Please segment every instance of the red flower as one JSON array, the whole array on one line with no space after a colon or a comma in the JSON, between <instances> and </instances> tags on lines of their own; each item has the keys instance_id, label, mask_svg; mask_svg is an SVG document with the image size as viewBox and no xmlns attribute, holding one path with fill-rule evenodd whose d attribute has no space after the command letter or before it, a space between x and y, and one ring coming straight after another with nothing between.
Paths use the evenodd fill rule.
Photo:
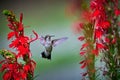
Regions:
<instances>
[{"instance_id":1,"label":"red flower","mask_svg":"<svg viewBox=\"0 0 120 80\"><path fill-rule=\"evenodd\" d=\"M101 27L104 29L108 29L110 26L110 22L106 21L103 21L97 25Z\"/></svg>"},{"instance_id":2,"label":"red flower","mask_svg":"<svg viewBox=\"0 0 120 80\"><path fill-rule=\"evenodd\" d=\"M15 34L15 32L12 32L8 33L8 39L7 37L8 40L14 36Z\"/></svg>"},{"instance_id":3,"label":"red flower","mask_svg":"<svg viewBox=\"0 0 120 80\"><path fill-rule=\"evenodd\" d=\"M26 65L20 64L16 62L11 61L6 59L7 60L4 60L0 62L2 64L2 68L1 66L0 71L3 72L4 71L5 72L3 76L3 80L7 80L9 79L12 80L10 79L17 80L26 80L27 76L28 73L32 74L33 77L33 74L36 64L33 60L30 60Z\"/></svg>"},{"instance_id":4,"label":"red flower","mask_svg":"<svg viewBox=\"0 0 120 80\"><path fill-rule=\"evenodd\" d=\"M26 54L29 54L30 53L29 46L29 38L27 37L22 36L18 38L13 41L12 42L9 46L11 48L16 48L18 51L19 52L18 55L19 56Z\"/></svg>"},{"instance_id":5,"label":"red flower","mask_svg":"<svg viewBox=\"0 0 120 80\"><path fill-rule=\"evenodd\" d=\"M26 79L27 75L28 74L24 71L23 70L20 74L22 79Z\"/></svg>"},{"instance_id":6,"label":"red flower","mask_svg":"<svg viewBox=\"0 0 120 80\"><path fill-rule=\"evenodd\" d=\"M100 39L103 33L102 31L96 29L95 32L95 39L99 39L98 38Z\"/></svg>"},{"instance_id":7,"label":"red flower","mask_svg":"<svg viewBox=\"0 0 120 80\"><path fill-rule=\"evenodd\" d=\"M3 54L2 52L4 58L6 59L2 61L0 61L1 66L2 65L0 69L0 72L4 72L3 76L3 80L27 80L27 78L33 77L34 71L36 64L33 60L32 61L30 57L29 57L31 53L30 50L30 43L38 39L38 35L34 30L33 32L36 37L33 39L31 38L30 40L29 37L25 36L24 33L24 27L22 22L23 18L23 14L21 12L20 16L19 21L17 21L15 16L13 12L11 11L6 10L4 14L6 15L9 22L8 26L12 31L8 33L8 40L14 37L14 38L10 44L9 45L10 48L14 48L16 49L18 54L16 55L10 53L11 55L9 56L8 54L9 54L9 50L8 53L7 52L3 52ZM17 60L21 55L22 58L24 62L25 60L25 64L18 63ZM4 53L5 53L5 57L4 54Z\"/></svg>"},{"instance_id":8,"label":"red flower","mask_svg":"<svg viewBox=\"0 0 120 80\"><path fill-rule=\"evenodd\" d=\"M96 43L96 49L104 49L106 47L104 45L100 43Z\"/></svg>"},{"instance_id":9,"label":"red flower","mask_svg":"<svg viewBox=\"0 0 120 80\"><path fill-rule=\"evenodd\" d=\"M22 36L18 38L20 44L23 45L27 43L29 43L29 38L25 36Z\"/></svg>"},{"instance_id":10,"label":"red flower","mask_svg":"<svg viewBox=\"0 0 120 80\"><path fill-rule=\"evenodd\" d=\"M99 16L101 12L99 11L101 10L95 10L92 15L92 16L96 18L97 17Z\"/></svg>"},{"instance_id":11,"label":"red flower","mask_svg":"<svg viewBox=\"0 0 120 80\"><path fill-rule=\"evenodd\" d=\"M103 5L107 4L107 0L91 0L90 7L92 10L95 9L93 10L98 9L102 9Z\"/></svg>"},{"instance_id":12,"label":"red flower","mask_svg":"<svg viewBox=\"0 0 120 80\"><path fill-rule=\"evenodd\" d=\"M20 21L19 19L20 23L22 23L23 17L23 13L21 13L20 16Z\"/></svg>"},{"instance_id":13,"label":"red flower","mask_svg":"<svg viewBox=\"0 0 120 80\"><path fill-rule=\"evenodd\" d=\"M29 48L22 46L18 46L17 51L18 49L18 57L26 54L29 54L30 51Z\"/></svg>"},{"instance_id":14,"label":"red flower","mask_svg":"<svg viewBox=\"0 0 120 80\"><path fill-rule=\"evenodd\" d=\"M5 72L3 76L3 80L13 79L14 80L18 80L22 79L21 76L21 71L24 71L22 69L22 65L15 62L10 61L6 60L5 59L4 63L2 63L1 71L3 72L4 70ZM13 74L14 74L14 75L13 76Z\"/></svg>"},{"instance_id":15,"label":"red flower","mask_svg":"<svg viewBox=\"0 0 120 80\"><path fill-rule=\"evenodd\" d=\"M80 53L81 57L82 56L87 52L83 51L81 52Z\"/></svg>"},{"instance_id":16,"label":"red flower","mask_svg":"<svg viewBox=\"0 0 120 80\"><path fill-rule=\"evenodd\" d=\"M118 16L120 15L120 10L118 9L115 10L115 15Z\"/></svg>"},{"instance_id":17,"label":"red flower","mask_svg":"<svg viewBox=\"0 0 120 80\"><path fill-rule=\"evenodd\" d=\"M11 24L8 24L9 29L14 30L15 30L15 26L14 28L13 24L9 23Z\"/></svg>"},{"instance_id":18,"label":"red flower","mask_svg":"<svg viewBox=\"0 0 120 80\"><path fill-rule=\"evenodd\" d=\"M99 53L97 49L93 50L92 49L92 53L97 56L98 56L98 52Z\"/></svg>"},{"instance_id":19,"label":"red flower","mask_svg":"<svg viewBox=\"0 0 120 80\"><path fill-rule=\"evenodd\" d=\"M84 36L80 36L78 39L78 40L82 41L86 38Z\"/></svg>"},{"instance_id":20,"label":"red flower","mask_svg":"<svg viewBox=\"0 0 120 80\"><path fill-rule=\"evenodd\" d=\"M31 66L29 65L24 65L24 68L23 68L25 72L28 72L30 70Z\"/></svg>"},{"instance_id":21,"label":"red flower","mask_svg":"<svg viewBox=\"0 0 120 80\"><path fill-rule=\"evenodd\" d=\"M84 60L79 63L82 64L81 67L82 69L86 67L87 65L86 60Z\"/></svg>"},{"instance_id":22,"label":"red flower","mask_svg":"<svg viewBox=\"0 0 120 80\"><path fill-rule=\"evenodd\" d=\"M11 48L13 48L18 47L19 43L19 40L18 39L14 39L16 40L12 41L11 45L10 43L9 46Z\"/></svg>"},{"instance_id":23,"label":"red flower","mask_svg":"<svg viewBox=\"0 0 120 80\"><path fill-rule=\"evenodd\" d=\"M19 23L18 29L19 31L23 31L24 30L23 25L22 23ZM23 33L22 35L24 35Z\"/></svg>"},{"instance_id":24,"label":"red flower","mask_svg":"<svg viewBox=\"0 0 120 80\"><path fill-rule=\"evenodd\" d=\"M2 64L2 67L0 68L0 72L2 72L6 69L8 65L6 64Z\"/></svg>"},{"instance_id":25,"label":"red flower","mask_svg":"<svg viewBox=\"0 0 120 80\"><path fill-rule=\"evenodd\" d=\"M81 48L80 50L84 50L82 49L86 47L90 44L87 43L84 43Z\"/></svg>"},{"instance_id":26,"label":"red flower","mask_svg":"<svg viewBox=\"0 0 120 80\"><path fill-rule=\"evenodd\" d=\"M12 74L10 73L12 72L5 72L3 76L3 80L6 80L11 79Z\"/></svg>"}]
</instances>

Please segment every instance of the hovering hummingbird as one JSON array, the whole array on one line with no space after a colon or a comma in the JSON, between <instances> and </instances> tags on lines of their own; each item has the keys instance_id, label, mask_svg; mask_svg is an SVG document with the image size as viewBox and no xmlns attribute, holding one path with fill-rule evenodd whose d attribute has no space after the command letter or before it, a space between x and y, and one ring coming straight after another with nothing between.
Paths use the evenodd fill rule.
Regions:
<instances>
[{"instance_id":1,"label":"hovering hummingbird","mask_svg":"<svg viewBox=\"0 0 120 80\"><path fill-rule=\"evenodd\" d=\"M46 35L45 37L41 36L40 38L40 42L45 48L45 52L44 50L41 54L43 59L44 58L51 59L51 54L53 47L54 47L59 44L63 42L69 38L65 37L61 37L63 38L51 40L51 37L54 37L54 35Z\"/></svg>"}]
</instances>

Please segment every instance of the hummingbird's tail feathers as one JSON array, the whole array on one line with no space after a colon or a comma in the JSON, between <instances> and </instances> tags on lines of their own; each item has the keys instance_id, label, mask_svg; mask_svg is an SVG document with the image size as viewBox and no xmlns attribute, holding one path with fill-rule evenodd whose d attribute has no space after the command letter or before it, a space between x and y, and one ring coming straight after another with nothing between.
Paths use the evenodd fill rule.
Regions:
<instances>
[{"instance_id":1,"label":"hummingbird's tail feathers","mask_svg":"<svg viewBox=\"0 0 120 80\"><path fill-rule=\"evenodd\" d=\"M46 58L44 50L41 54L42 56L42 58Z\"/></svg>"},{"instance_id":2,"label":"hummingbird's tail feathers","mask_svg":"<svg viewBox=\"0 0 120 80\"><path fill-rule=\"evenodd\" d=\"M42 58L46 58L50 60L51 60L51 55L46 56L44 51L41 53L42 57Z\"/></svg>"},{"instance_id":3,"label":"hummingbird's tail feathers","mask_svg":"<svg viewBox=\"0 0 120 80\"><path fill-rule=\"evenodd\" d=\"M47 58L47 59L51 60L51 56L50 54Z\"/></svg>"}]
</instances>

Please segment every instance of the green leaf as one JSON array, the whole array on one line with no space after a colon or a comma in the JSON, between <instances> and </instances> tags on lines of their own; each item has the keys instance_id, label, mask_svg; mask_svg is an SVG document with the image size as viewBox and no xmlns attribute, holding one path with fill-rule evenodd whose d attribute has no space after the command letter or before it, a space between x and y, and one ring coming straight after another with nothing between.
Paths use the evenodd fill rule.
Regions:
<instances>
[{"instance_id":1,"label":"green leaf","mask_svg":"<svg viewBox=\"0 0 120 80\"><path fill-rule=\"evenodd\" d=\"M0 50L0 55L1 55L5 58L15 58L16 57L15 53L12 52L8 50L2 49L4 50Z\"/></svg>"},{"instance_id":2,"label":"green leaf","mask_svg":"<svg viewBox=\"0 0 120 80\"><path fill-rule=\"evenodd\" d=\"M3 10L2 14L3 12L3 14L8 16L11 15L11 11L7 10Z\"/></svg>"}]
</instances>

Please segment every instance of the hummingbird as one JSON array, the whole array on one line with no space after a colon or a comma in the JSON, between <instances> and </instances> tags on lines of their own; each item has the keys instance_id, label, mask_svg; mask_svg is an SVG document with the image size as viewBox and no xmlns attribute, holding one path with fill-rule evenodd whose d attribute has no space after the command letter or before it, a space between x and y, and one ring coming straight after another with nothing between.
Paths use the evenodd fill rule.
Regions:
<instances>
[{"instance_id":1,"label":"hummingbird","mask_svg":"<svg viewBox=\"0 0 120 80\"><path fill-rule=\"evenodd\" d=\"M41 36L40 36L39 40L40 38L40 42L45 48L45 50L41 53L42 57L42 58L46 58L50 60L51 60L51 53L53 49L53 47L54 47L59 44L63 42L68 39L67 37L63 37L58 39L53 39L53 40L50 38L55 36L53 35L46 35L45 37Z\"/></svg>"}]
</instances>

